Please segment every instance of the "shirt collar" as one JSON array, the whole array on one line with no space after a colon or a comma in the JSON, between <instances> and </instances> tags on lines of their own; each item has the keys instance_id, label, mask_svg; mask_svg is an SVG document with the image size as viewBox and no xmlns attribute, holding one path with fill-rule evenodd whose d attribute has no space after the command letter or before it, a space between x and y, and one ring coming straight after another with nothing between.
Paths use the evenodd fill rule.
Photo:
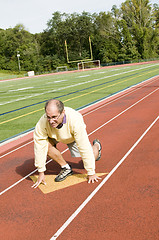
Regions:
<instances>
[{"instance_id":1,"label":"shirt collar","mask_svg":"<svg viewBox=\"0 0 159 240\"><path fill-rule=\"evenodd\" d=\"M63 124L66 124L66 117L65 113L63 119L62 123L61 123L55 128L59 129L62 128Z\"/></svg>"}]
</instances>

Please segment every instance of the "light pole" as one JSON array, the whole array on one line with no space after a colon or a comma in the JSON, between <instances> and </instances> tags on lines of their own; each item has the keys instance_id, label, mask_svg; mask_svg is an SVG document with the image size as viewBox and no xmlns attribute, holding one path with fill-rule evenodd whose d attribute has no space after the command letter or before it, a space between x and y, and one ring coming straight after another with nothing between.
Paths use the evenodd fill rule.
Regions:
<instances>
[{"instance_id":1,"label":"light pole","mask_svg":"<svg viewBox=\"0 0 159 240\"><path fill-rule=\"evenodd\" d=\"M17 51L18 64L19 70L20 72L20 61L19 57L20 57L19 51Z\"/></svg>"}]
</instances>

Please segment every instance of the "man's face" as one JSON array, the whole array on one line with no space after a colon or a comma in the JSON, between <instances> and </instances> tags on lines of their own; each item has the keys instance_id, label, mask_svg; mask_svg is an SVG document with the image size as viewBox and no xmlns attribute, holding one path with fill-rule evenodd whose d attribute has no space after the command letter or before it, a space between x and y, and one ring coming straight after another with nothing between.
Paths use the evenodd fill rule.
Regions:
<instances>
[{"instance_id":1,"label":"man's face","mask_svg":"<svg viewBox=\"0 0 159 240\"><path fill-rule=\"evenodd\" d=\"M64 110L61 114L58 110L57 106L53 104L49 104L46 109L46 116L50 124L53 128L55 128L60 124L62 123L64 115Z\"/></svg>"}]
</instances>

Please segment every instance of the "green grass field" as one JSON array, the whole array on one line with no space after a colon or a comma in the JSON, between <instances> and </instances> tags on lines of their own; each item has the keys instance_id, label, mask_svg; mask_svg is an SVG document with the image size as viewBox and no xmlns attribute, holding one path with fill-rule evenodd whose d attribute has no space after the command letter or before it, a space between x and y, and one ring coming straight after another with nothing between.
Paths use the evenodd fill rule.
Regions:
<instances>
[{"instance_id":1,"label":"green grass field","mask_svg":"<svg viewBox=\"0 0 159 240\"><path fill-rule=\"evenodd\" d=\"M19 72L21 73L17 72L13 72L15 73L11 72L11 73L6 71L7 70L1 70L0 73L0 80L6 79L10 79L15 78L23 77L28 73L24 72Z\"/></svg>"},{"instance_id":2,"label":"green grass field","mask_svg":"<svg viewBox=\"0 0 159 240\"><path fill-rule=\"evenodd\" d=\"M109 68L102 68L102 69L68 73L50 75L7 81L0 81L0 143L7 139L21 133L34 127L38 120L44 112L44 105L46 101L51 98L58 98L63 101L65 105L76 109L100 99L105 98L115 93L154 76L158 75L159 69L159 63L151 63L138 65L131 66L131 65Z\"/></svg>"}]
</instances>

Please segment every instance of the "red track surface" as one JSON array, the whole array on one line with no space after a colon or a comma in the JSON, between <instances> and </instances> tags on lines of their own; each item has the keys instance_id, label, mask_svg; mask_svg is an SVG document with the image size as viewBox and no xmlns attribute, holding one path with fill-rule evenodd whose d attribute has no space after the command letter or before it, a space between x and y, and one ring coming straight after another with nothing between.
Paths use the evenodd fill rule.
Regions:
<instances>
[{"instance_id":1,"label":"red track surface","mask_svg":"<svg viewBox=\"0 0 159 240\"><path fill-rule=\"evenodd\" d=\"M105 175L99 183L89 184L85 182L60 190L48 194L44 194L38 189L32 190L32 182L29 177L13 187L12 185L34 170L33 142L9 154L3 156L0 160L0 167L1 171L0 180L0 189L1 193L0 206L0 239L9 240L27 240L31 239L38 240L48 240L60 229L58 239L62 239L73 240L77 239L88 240L99 240L103 239L112 240L155 240L159 239L158 231L159 219L158 185L159 149L158 142L159 130L159 78L157 77L117 95L82 111L84 116L91 143L95 137L100 139L103 147L101 160L96 165L96 172L109 172L108 179L103 185L77 215L75 211L105 179ZM72 165L74 172L84 173L83 166L81 160L71 158L67 150L64 154L65 159ZM52 162L47 165L47 170L46 174L56 174L60 171L56 163ZM113 174L112 170L123 158L123 161ZM74 213L68 225L63 225L69 218ZM6 148L2 146L1 153L6 152ZM60 145L61 150L65 149L65 145Z\"/></svg>"}]
</instances>

